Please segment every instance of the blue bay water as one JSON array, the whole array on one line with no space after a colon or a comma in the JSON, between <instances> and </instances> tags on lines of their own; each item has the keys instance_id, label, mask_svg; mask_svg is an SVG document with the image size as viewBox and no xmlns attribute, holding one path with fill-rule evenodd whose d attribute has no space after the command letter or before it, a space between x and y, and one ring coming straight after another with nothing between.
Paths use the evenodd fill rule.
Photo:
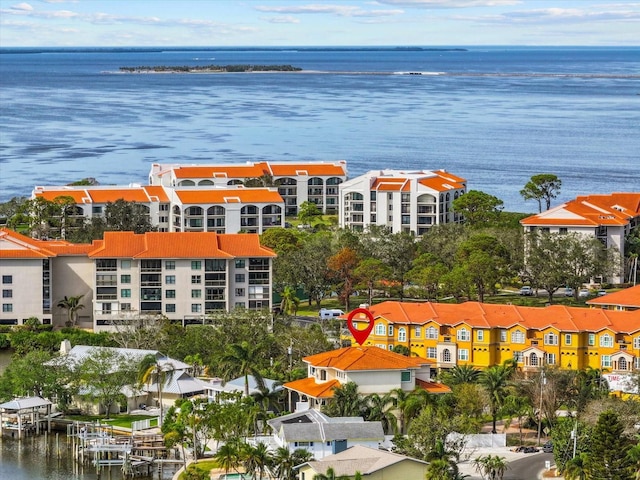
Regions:
<instances>
[{"instance_id":1,"label":"blue bay water","mask_svg":"<svg viewBox=\"0 0 640 480\"><path fill-rule=\"evenodd\" d=\"M0 49L0 202L17 195L29 195L35 185L59 185L90 176L105 184L146 183L151 163L235 163L258 160L347 160L350 176L381 168L445 169L468 179L468 188L481 190L503 199L507 210L534 212L538 204L524 202L518 192L534 173L554 173L564 180L560 202L582 194L640 190L640 48L470 48L466 51L370 49L203 49L137 50L133 49L49 50ZM195 65L211 64L290 64L304 69L308 73L198 74L117 74L120 66ZM424 72L420 75L397 75L392 72Z\"/></svg>"}]
</instances>

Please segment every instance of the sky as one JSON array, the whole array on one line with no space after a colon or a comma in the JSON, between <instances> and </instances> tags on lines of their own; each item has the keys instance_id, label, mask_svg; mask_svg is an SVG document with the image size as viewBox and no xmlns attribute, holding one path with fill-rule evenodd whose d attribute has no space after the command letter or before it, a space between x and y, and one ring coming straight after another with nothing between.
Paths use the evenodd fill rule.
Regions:
<instances>
[{"instance_id":1,"label":"sky","mask_svg":"<svg viewBox=\"0 0 640 480\"><path fill-rule=\"evenodd\" d=\"M31 46L65 47L98 46L335 46L342 45L367 46L404 45L427 46L460 45L533 45L640 46L640 0L244 0L30 0L22 1L0 0L0 47Z\"/></svg>"}]
</instances>

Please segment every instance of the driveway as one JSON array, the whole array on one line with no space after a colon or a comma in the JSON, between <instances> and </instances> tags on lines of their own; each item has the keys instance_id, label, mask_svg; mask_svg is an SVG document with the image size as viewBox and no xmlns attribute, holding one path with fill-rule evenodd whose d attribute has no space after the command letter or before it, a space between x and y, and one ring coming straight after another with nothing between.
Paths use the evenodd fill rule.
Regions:
<instances>
[{"instance_id":1,"label":"driveway","mask_svg":"<svg viewBox=\"0 0 640 480\"><path fill-rule=\"evenodd\" d=\"M481 480L481 477L475 468L473 464L474 459L480 456L489 455L497 455L505 458L509 465L507 472L505 473L504 480L534 480L539 477L545 466L545 461L549 461L553 464L553 454L540 452L527 454L512 452L509 447L484 447L480 448L474 448L463 452L461 458L466 459L458 464L459 469L462 474L470 475L469 480Z\"/></svg>"}]
</instances>

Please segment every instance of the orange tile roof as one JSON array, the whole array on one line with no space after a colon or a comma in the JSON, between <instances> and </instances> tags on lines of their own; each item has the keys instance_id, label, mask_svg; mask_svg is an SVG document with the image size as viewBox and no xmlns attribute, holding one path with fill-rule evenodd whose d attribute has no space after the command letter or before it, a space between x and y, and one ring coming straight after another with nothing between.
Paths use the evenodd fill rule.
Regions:
<instances>
[{"instance_id":1,"label":"orange tile roof","mask_svg":"<svg viewBox=\"0 0 640 480\"><path fill-rule=\"evenodd\" d=\"M460 304L446 304L429 302L421 303L388 301L369 307L375 319L382 318L393 324L423 325L431 321L443 326L456 326L464 324L472 328L510 328L516 325L520 325L528 329L540 330L551 328L567 332L590 331L599 331L606 328L615 328L617 332L632 332L640 329L640 311L618 311L554 305L547 307L527 307L512 305L489 304L476 302L467 302Z\"/></svg>"},{"instance_id":2,"label":"orange tile roof","mask_svg":"<svg viewBox=\"0 0 640 480\"><path fill-rule=\"evenodd\" d=\"M611 306L634 307L640 308L640 285L635 285L637 286L626 288L626 289L589 300L586 303L590 305L607 306L611 305Z\"/></svg>"},{"instance_id":3,"label":"orange tile roof","mask_svg":"<svg viewBox=\"0 0 640 480\"><path fill-rule=\"evenodd\" d=\"M451 393L451 388L441 383L425 381L424 380L416 379L416 386L421 388L426 391L433 394L438 394Z\"/></svg>"},{"instance_id":4,"label":"orange tile roof","mask_svg":"<svg viewBox=\"0 0 640 480\"><path fill-rule=\"evenodd\" d=\"M533 226L542 225L574 226L625 225L629 223L630 219L640 215L640 193L615 193L608 195L596 195L582 196L546 211L523 219L520 224Z\"/></svg>"},{"instance_id":5,"label":"orange tile roof","mask_svg":"<svg viewBox=\"0 0 640 480\"><path fill-rule=\"evenodd\" d=\"M143 187L149 198L152 202L160 202L165 203L170 201L163 186L145 186Z\"/></svg>"},{"instance_id":6,"label":"orange tile roof","mask_svg":"<svg viewBox=\"0 0 640 480\"><path fill-rule=\"evenodd\" d=\"M371 190L384 191L405 191L410 190L410 181L406 178L392 177L378 177L376 179L371 187Z\"/></svg>"},{"instance_id":7,"label":"orange tile roof","mask_svg":"<svg viewBox=\"0 0 640 480\"><path fill-rule=\"evenodd\" d=\"M147 203L151 203L143 187L131 188L116 188L111 189L93 189L87 190L94 204L95 203L104 203L113 202L121 199L128 202Z\"/></svg>"},{"instance_id":8,"label":"orange tile roof","mask_svg":"<svg viewBox=\"0 0 640 480\"><path fill-rule=\"evenodd\" d=\"M56 254L44 247L45 242L31 238L9 229L5 228L0 228L0 258L8 259L19 258L43 258L54 257Z\"/></svg>"},{"instance_id":9,"label":"orange tile roof","mask_svg":"<svg viewBox=\"0 0 640 480\"><path fill-rule=\"evenodd\" d=\"M266 188L249 188L217 189L213 188L211 189L194 189L176 190L176 195L183 204L214 204L237 203L283 203L283 199L277 191Z\"/></svg>"},{"instance_id":10,"label":"orange tile roof","mask_svg":"<svg viewBox=\"0 0 640 480\"><path fill-rule=\"evenodd\" d=\"M41 197L51 202L56 198L63 196L71 197L76 204L103 203L113 202L121 199L129 202L146 203L150 203L153 201L168 202L169 200L162 186L146 186L144 187L115 187L111 188L97 187L64 187L41 190L37 189L33 194L37 197Z\"/></svg>"},{"instance_id":11,"label":"orange tile roof","mask_svg":"<svg viewBox=\"0 0 640 480\"><path fill-rule=\"evenodd\" d=\"M422 178L419 180L419 184L440 192L455 189L463 189L464 185L458 182L452 181L454 179L444 178L438 175L437 176Z\"/></svg>"},{"instance_id":12,"label":"orange tile roof","mask_svg":"<svg viewBox=\"0 0 640 480\"><path fill-rule=\"evenodd\" d=\"M264 162L249 164L227 165L210 165L188 166L176 166L172 168L174 172L175 177L179 179L185 179L194 178L209 179L217 177L232 178L257 178L265 174L269 174L268 165Z\"/></svg>"},{"instance_id":13,"label":"orange tile roof","mask_svg":"<svg viewBox=\"0 0 640 480\"><path fill-rule=\"evenodd\" d=\"M274 176L294 176L304 174L311 176L346 176L346 164L338 162L334 163L311 162L309 163L269 163Z\"/></svg>"},{"instance_id":14,"label":"orange tile roof","mask_svg":"<svg viewBox=\"0 0 640 480\"><path fill-rule=\"evenodd\" d=\"M313 377L309 377L297 380L283 384L283 387L303 394L313 398L332 398L334 393L333 389L340 386L340 383L336 380L332 380L322 383L317 383Z\"/></svg>"},{"instance_id":15,"label":"orange tile roof","mask_svg":"<svg viewBox=\"0 0 640 480\"><path fill-rule=\"evenodd\" d=\"M71 197L76 204L90 203L90 196L84 188L61 187L54 189L40 190L36 189L34 192L34 196L43 198L48 201L52 201L59 197Z\"/></svg>"},{"instance_id":16,"label":"orange tile roof","mask_svg":"<svg viewBox=\"0 0 640 480\"><path fill-rule=\"evenodd\" d=\"M357 347L347 347L304 357L303 361L317 367L328 367L343 371L380 370L402 370L410 368L419 368L423 365L429 365L433 363L432 361L417 357L408 357L373 346L361 346Z\"/></svg>"},{"instance_id":17,"label":"orange tile roof","mask_svg":"<svg viewBox=\"0 0 640 480\"><path fill-rule=\"evenodd\" d=\"M258 234L231 234L219 235L213 232L148 232L144 234L135 234L131 232L105 232L104 240L88 255L93 258L230 258L248 256L272 257L276 255L270 249L260 246Z\"/></svg>"},{"instance_id":18,"label":"orange tile roof","mask_svg":"<svg viewBox=\"0 0 640 480\"><path fill-rule=\"evenodd\" d=\"M445 170L440 169L440 170L433 171L442 178L448 181L448 182L461 183L466 183L466 179L463 178L453 174Z\"/></svg>"}]
</instances>

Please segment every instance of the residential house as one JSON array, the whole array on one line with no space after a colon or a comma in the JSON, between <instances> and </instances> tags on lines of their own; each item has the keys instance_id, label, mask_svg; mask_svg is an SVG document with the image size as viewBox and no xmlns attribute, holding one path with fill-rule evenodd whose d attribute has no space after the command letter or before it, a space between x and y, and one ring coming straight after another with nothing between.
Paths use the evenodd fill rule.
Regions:
<instances>
[{"instance_id":1,"label":"residential house","mask_svg":"<svg viewBox=\"0 0 640 480\"><path fill-rule=\"evenodd\" d=\"M428 462L371 447L356 445L336 454L325 457L320 460L316 459L296 467L299 473L299 480L313 480L318 475L325 475L329 468L333 470L336 477L343 477L353 478L359 472L363 479L378 480L398 479L405 480L423 480L426 476L428 468Z\"/></svg>"},{"instance_id":2,"label":"residential house","mask_svg":"<svg viewBox=\"0 0 640 480\"><path fill-rule=\"evenodd\" d=\"M149 185L163 185L167 187L225 187L244 184L249 180L265 186L276 186L285 203L285 216L297 216L299 206L306 201L315 203L324 214L336 214L338 210L338 186L347 179L346 161L326 162L272 162L262 161L243 164L213 164L207 165L153 164L149 176Z\"/></svg>"},{"instance_id":3,"label":"residential house","mask_svg":"<svg viewBox=\"0 0 640 480\"><path fill-rule=\"evenodd\" d=\"M244 394L245 388L245 377L244 376L225 382L219 378L212 379L207 383L206 390L207 397L211 402L216 401L223 394ZM281 392L283 389L281 382L275 380L263 378L264 387L267 392ZM256 379L253 375L247 375L249 395L262 393L259 385Z\"/></svg>"},{"instance_id":4,"label":"residential house","mask_svg":"<svg viewBox=\"0 0 640 480\"><path fill-rule=\"evenodd\" d=\"M307 364L308 372L307 378L285 383L284 387L292 392L295 398L292 402L298 402L296 410L303 410L307 408L320 408L333 397L333 389L345 383L353 382L357 384L359 393L366 395L374 393L385 394L395 389L411 391L418 387L423 388L434 393L449 392L448 388L432 382L430 370L433 361L418 357L408 357L383 349L371 346L347 347L304 357L303 361Z\"/></svg>"},{"instance_id":5,"label":"residential house","mask_svg":"<svg viewBox=\"0 0 640 480\"><path fill-rule=\"evenodd\" d=\"M316 460L321 459L357 445L376 448L384 441L384 434L381 422L377 421L365 421L360 417L329 417L316 410L311 409L302 412L298 412L271 419L267 421L273 432L273 440L278 447L285 447L292 451L299 448L305 449L311 453Z\"/></svg>"},{"instance_id":6,"label":"residential house","mask_svg":"<svg viewBox=\"0 0 640 480\"><path fill-rule=\"evenodd\" d=\"M67 207L68 224L72 225L75 220L104 216L108 204L121 200L137 203L148 216L150 224L154 226L161 232L201 232L234 233L243 232L260 234L272 227L284 227L284 200L275 188L246 188L242 185L174 187L160 185L143 186L133 184L128 186L89 186L35 187L32 197L52 201L66 198L74 205Z\"/></svg>"},{"instance_id":7,"label":"residential house","mask_svg":"<svg viewBox=\"0 0 640 480\"><path fill-rule=\"evenodd\" d=\"M598 308L625 311L631 311L640 310L640 285L636 285L628 288L599 297L594 298L585 302L593 308Z\"/></svg>"},{"instance_id":8,"label":"residential house","mask_svg":"<svg viewBox=\"0 0 640 480\"><path fill-rule=\"evenodd\" d=\"M452 368L457 365L467 365L482 368L500 364L507 360L515 359L519 367L526 372L537 372L545 364L570 369L583 369L588 367L615 372L626 372L640 368L640 311L616 311L554 305L542 308L468 302L460 304L448 304L428 302L418 303L387 301L369 307L374 319L374 326L364 345L390 349L397 345L404 345L414 354L434 362L433 366L439 370ZM359 330L369 320L357 314L352 321Z\"/></svg>"},{"instance_id":9,"label":"residential house","mask_svg":"<svg viewBox=\"0 0 640 480\"><path fill-rule=\"evenodd\" d=\"M538 231L561 234L576 233L600 240L605 247L615 247L620 253L620 259L624 259L625 249L625 236L640 225L640 193L633 193L629 192L595 195L580 196L575 199L541 213L526 218L520 221L526 232ZM624 283L624 277L623 262L621 261L617 272L610 278L602 280L612 283Z\"/></svg>"},{"instance_id":10,"label":"residential house","mask_svg":"<svg viewBox=\"0 0 640 480\"><path fill-rule=\"evenodd\" d=\"M339 226L360 232L374 226L390 228L393 233L404 232L420 236L424 234L434 225L463 221L463 217L453 211L453 201L466 192L466 180L443 170L427 171L380 170L368 172L341 184L339 189L340 205Z\"/></svg>"},{"instance_id":11,"label":"residential house","mask_svg":"<svg viewBox=\"0 0 640 480\"><path fill-rule=\"evenodd\" d=\"M259 310L271 307L273 250L260 245L258 234L218 234L211 232L148 232L144 234L129 232L106 232L103 239L90 244L76 245L61 241L34 240L6 228L0 231L0 269L2 273L3 307L0 316L0 324L22 325L28 317L35 316L44 323L62 326L66 320L66 311L55 306L63 297L82 296L78 312L80 325L98 330L112 330L115 324L126 324L128 319L141 315L164 315L170 320L184 324L205 322L206 315L217 312L227 312L238 307Z\"/></svg>"}]
</instances>

